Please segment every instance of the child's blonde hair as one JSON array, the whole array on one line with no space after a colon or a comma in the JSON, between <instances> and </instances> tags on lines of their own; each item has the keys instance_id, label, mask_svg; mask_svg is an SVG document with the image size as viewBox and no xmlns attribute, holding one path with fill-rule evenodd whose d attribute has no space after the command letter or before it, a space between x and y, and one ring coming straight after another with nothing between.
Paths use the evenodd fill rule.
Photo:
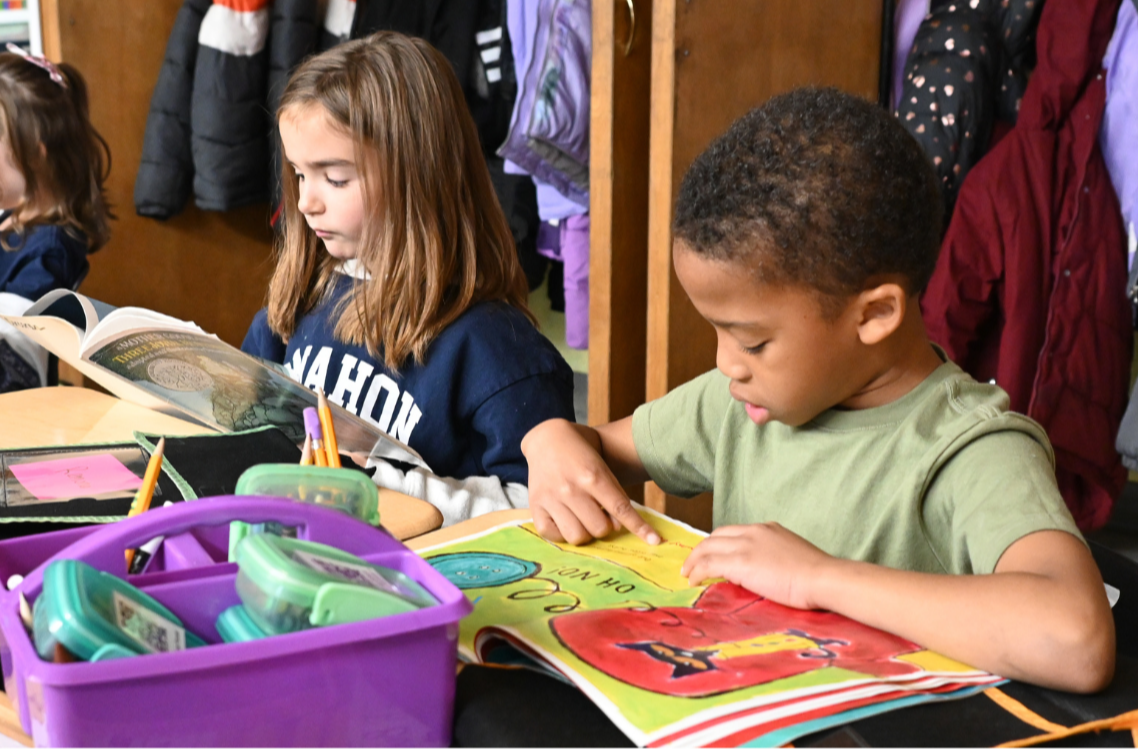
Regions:
<instances>
[{"instance_id":1,"label":"child's blonde hair","mask_svg":"<svg viewBox=\"0 0 1138 749\"><path fill-rule=\"evenodd\" d=\"M13 229L20 233L30 225L55 224L85 234L89 252L94 252L106 243L110 236L109 220L114 217L110 210L104 188L110 167L110 148L89 121L87 88L84 79L74 67L64 63L55 64L61 79L57 82L48 70L17 54L6 52L0 54L0 132L9 142L15 163L26 182L25 202L13 212ZM28 195L45 201L30 220L22 223L20 214ZM6 250L11 249L5 239L0 241Z\"/></svg>"},{"instance_id":2,"label":"child's blonde hair","mask_svg":"<svg viewBox=\"0 0 1138 749\"><path fill-rule=\"evenodd\" d=\"M278 116L318 104L353 140L363 193L366 218L357 258L371 278L357 284L337 310L336 339L365 347L391 369L398 369L410 355L421 363L432 339L476 302L495 299L515 306L532 319L526 304L528 289L507 221L497 201L475 129L458 81L447 59L424 41L387 31L346 43L306 61L295 72L282 95ZM272 329L287 340L301 315L313 308L330 287L338 261L326 252L298 208L298 181L292 167L282 160L283 235L278 244L278 262L269 287L268 320Z\"/></svg>"}]
</instances>

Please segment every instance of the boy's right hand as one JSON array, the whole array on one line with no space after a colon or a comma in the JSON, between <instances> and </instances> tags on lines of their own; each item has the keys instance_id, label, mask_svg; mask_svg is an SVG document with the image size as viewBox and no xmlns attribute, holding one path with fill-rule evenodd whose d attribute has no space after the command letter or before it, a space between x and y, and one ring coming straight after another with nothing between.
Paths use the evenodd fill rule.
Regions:
<instances>
[{"instance_id":1,"label":"boy's right hand","mask_svg":"<svg viewBox=\"0 0 1138 749\"><path fill-rule=\"evenodd\" d=\"M636 511L610 467L602 456L602 437L596 430L561 419L553 419L540 424L528 433L520 445L529 465L529 501L535 527L542 536L550 540L578 545L604 537L623 526L651 545L660 543L660 537Z\"/></svg>"}]
</instances>

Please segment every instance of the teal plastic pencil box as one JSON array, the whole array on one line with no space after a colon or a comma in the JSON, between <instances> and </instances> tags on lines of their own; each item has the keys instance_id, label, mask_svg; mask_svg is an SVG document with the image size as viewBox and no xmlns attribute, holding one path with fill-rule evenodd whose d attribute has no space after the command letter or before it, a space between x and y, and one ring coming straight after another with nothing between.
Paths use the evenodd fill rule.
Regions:
<instances>
[{"instance_id":1,"label":"teal plastic pencil box","mask_svg":"<svg viewBox=\"0 0 1138 749\"><path fill-rule=\"evenodd\" d=\"M372 526L380 526L378 488L366 474L353 469L287 464L261 464L248 469L239 476L235 491L237 495L281 497L338 509ZM252 526L242 522L234 522L230 530L230 561L236 561L236 546L246 535L266 531L279 535L292 535L288 529L275 525Z\"/></svg>"},{"instance_id":2,"label":"teal plastic pencil box","mask_svg":"<svg viewBox=\"0 0 1138 749\"><path fill-rule=\"evenodd\" d=\"M268 534L254 534L243 539L236 548L236 559L239 570L236 581L236 590L252 622L265 634L280 634L321 626L367 620L436 605L438 601L419 584L401 572L369 563L354 555L326 545Z\"/></svg>"},{"instance_id":3,"label":"teal plastic pencil box","mask_svg":"<svg viewBox=\"0 0 1138 749\"><path fill-rule=\"evenodd\" d=\"M224 610L217 618L215 627L222 640L227 643L238 642L244 642L261 639L270 635L259 627L249 614L244 605L235 605Z\"/></svg>"},{"instance_id":4,"label":"teal plastic pencil box","mask_svg":"<svg viewBox=\"0 0 1138 749\"><path fill-rule=\"evenodd\" d=\"M152 597L123 580L78 561L62 559L50 563L43 572L43 590L36 600L33 613L33 631L36 650L40 657L50 661L54 656L57 643L82 661L99 661L149 653L170 652L205 645L200 638L187 630L177 616Z\"/></svg>"},{"instance_id":5,"label":"teal plastic pencil box","mask_svg":"<svg viewBox=\"0 0 1138 749\"><path fill-rule=\"evenodd\" d=\"M355 517L370 525L377 526L380 522L377 487L366 473L353 469L287 464L261 464L243 471L237 482L235 494L245 495L287 497L298 501L335 508Z\"/></svg>"}]
</instances>

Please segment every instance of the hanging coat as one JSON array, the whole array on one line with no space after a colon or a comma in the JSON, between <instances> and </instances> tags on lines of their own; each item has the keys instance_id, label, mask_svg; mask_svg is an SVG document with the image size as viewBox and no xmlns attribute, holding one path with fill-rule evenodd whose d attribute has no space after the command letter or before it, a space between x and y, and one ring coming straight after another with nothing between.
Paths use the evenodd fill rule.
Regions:
<instances>
[{"instance_id":1,"label":"hanging coat","mask_svg":"<svg viewBox=\"0 0 1138 749\"><path fill-rule=\"evenodd\" d=\"M958 189L973 166L989 149L998 120L1004 128L1014 125L1031 67L1034 63L1034 37L1042 0L972 0L968 3L933 0L928 14L919 25L907 59L895 113L902 124L917 140L933 162L945 198L946 216L951 215ZM911 14L913 2L901 9Z\"/></svg>"},{"instance_id":2,"label":"hanging coat","mask_svg":"<svg viewBox=\"0 0 1138 749\"><path fill-rule=\"evenodd\" d=\"M568 199L587 210L589 181L588 171L591 38L591 5L584 0L540 0L537 4L536 28L528 68L522 80L506 140L498 150L498 154L530 173L538 182L551 185Z\"/></svg>"},{"instance_id":3,"label":"hanging coat","mask_svg":"<svg viewBox=\"0 0 1138 749\"><path fill-rule=\"evenodd\" d=\"M186 0L176 19L151 101L134 193L137 214L162 220L180 213L191 195L202 210L224 211L269 199L275 176L270 165L275 162L273 113L291 69L317 47L317 0Z\"/></svg>"},{"instance_id":4,"label":"hanging coat","mask_svg":"<svg viewBox=\"0 0 1138 749\"><path fill-rule=\"evenodd\" d=\"M962 187L935 272L921 302L930 337L976 379L993 380L1009 393L1012 409L1034 418L1046 429L1056 453L1058 486L1081 529L1102 527L1127 478L1113 443L1126 402L1132 343L1129 309L1121 290L1126 282L1125 247L1120 211L1097 140L1106 97L1101 65L1120 0L1047 0L1038 29L1038 63L1022 101L1017 124L974 169Z\"/></svg>"}]
</instances>

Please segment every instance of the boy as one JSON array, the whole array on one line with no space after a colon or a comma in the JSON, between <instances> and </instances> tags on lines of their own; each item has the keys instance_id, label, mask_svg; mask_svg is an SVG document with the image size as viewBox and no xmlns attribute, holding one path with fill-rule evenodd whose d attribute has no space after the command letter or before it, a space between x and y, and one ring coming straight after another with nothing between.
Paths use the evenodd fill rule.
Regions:
<instances>
[{"instance_id":1,"label":"boy","mask_svg":"<svg viewBox=\"0 0 1138 749\"><path fill-rule=\"evenodd\" d=\"M1111 681L1115 650L1113 621L1099 572L1058 493L1048 437L1031 419L1008 412L1004 391L971 379L928 342L917 301L935 266L940 239L941 205L935 178L919 146L886 111L833 89L803 89L772 99L737 122L695 161L682 183L676 206L673 259L677 276L698 311L714 326L718 338L717 367L626 418L594 429L554 419L533 428L521 445L530 465L530 502L537 529L548 538L581 544L624 525L650 544L660 540L631 507L620 485L653 480L668 492L687 496L714 490L714 533L689 556L682 571L693 584L720 576L787 606L830 609L1000 675L1064 690L1092 693Z\"/></svg>"}]
</instances>

